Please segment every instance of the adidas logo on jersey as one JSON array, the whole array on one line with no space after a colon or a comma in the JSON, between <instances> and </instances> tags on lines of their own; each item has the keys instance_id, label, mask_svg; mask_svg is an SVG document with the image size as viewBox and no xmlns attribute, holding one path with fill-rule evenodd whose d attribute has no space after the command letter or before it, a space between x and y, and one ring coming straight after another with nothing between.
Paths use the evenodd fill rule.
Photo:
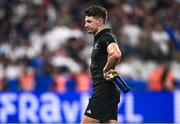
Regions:
<instances>
[{"instance_id":1,"label":"adidas logo on jersey","mask_svg":"<svg viewBox=\"0 0 180 124\"><path fill-rule=\"evenodd\" d=\"M98 44L97 42L94 46L94 49L98 49Z\"/></svg>"},{"instance_id":2,"label":"adidas logo on jersey","mask_svg":"<svg viewBox=\"0 0 180 124\"><path fill-rule=\"evenodd\" d=\"M91 110L89 109L90 110L86 111L87 113L91 114Z\"/></svg>"}]
</instances>

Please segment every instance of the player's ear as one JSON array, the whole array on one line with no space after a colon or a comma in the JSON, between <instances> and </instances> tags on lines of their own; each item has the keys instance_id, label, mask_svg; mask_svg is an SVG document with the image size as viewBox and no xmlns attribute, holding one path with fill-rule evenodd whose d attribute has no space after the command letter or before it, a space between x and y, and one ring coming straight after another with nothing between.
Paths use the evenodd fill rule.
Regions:
<instances>
[{"instance_id":1,"label":"player's ear","mask_svg":"<svg viewBox=\"0 0 180 124\"><path fill-rule=\"evenodd\" d=\"M102 18L98 18L98 25L101 26L104 22Z\"/></svg>"}]
</instances>

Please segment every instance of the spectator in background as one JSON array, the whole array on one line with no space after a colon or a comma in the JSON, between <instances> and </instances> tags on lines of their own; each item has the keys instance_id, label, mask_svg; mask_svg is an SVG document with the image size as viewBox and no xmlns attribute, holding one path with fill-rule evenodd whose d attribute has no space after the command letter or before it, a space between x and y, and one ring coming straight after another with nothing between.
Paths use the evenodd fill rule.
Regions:
<instances>
[{"instance_id":1,"label":"spectator in background","mask_svg":"<svg viewBox=\"0 0 180 124\"><path fill-rule=\"evenodd\" d=\"M166 64L160 64L158 68L154 69L149 75L149 78L148 87L150 91L173 91L174 89L174 79L173 75L170 70L169 66Z\"/></svg>"},{"instance_id":2,"label":"spectator in background","mask_svg":"<svg viewBox=\"0 0 180 124\"><path fill-rule=\"evenodd\" d=\"M90 74L86 72L82 72L82 73L76 75L75 80L76 78L76 87L77 91L82 92L86 92L90 91L91 85L91 79Z\"/></svg>"},{"instance_id":3,"label":"spectator in background","mask_svg":"<svg viewBox=\"0 0 180 124\"><path fill-rule=\"evenodd\" d=\"M79 64L82 69L80 70L86 70L88 69L88 65L85 60L81 54L83 49L84 49L85 45L85 42L83 40L74 38L73 36L72 38L68 39L67 42L65 49L66 49L67 56L68 56L74 60L75 62Z\"/></svg>"},{"instance_id":4,"label":"spectator in background","mask_svg":"<svg viewBox=\"0 0 180 124\"><path fill-rule=\"evenodd\" d=\"M36 83L35 81L35 77L34 70L32 68L28 68L28 66L20 76L19 79L20 90L23 91L34 91Z\"/></svg>"},{"instance_id":5,"label":"spectator in background","mask_svg":"<svg viewBox=\"0 0 180 124\"><path fill-rule=\"evenodd\" d=\"M22 73L23 72L23 68L21 67L19 62L21 61L15 60L9 60L9 62L6 66L4 71L6 80L7 80L8 90L13 91L18 91L19 87L18 78Z\"/></svg>"},{"instance_id":6,"label":"spectator in background","mask_svg":"<svg viewBox=\"0 0 180 124\"><path fill-rule=\"evenodd\" d=\"M124 51L127 51L127 54L133 54L131 53L136 54L137 52L137 50L139 46L139 42L140 36L142 32L141 28L134 22L133 23L133 18L130 16L126 17L128 18L123 18L123 26L121 28L121 40L122 38L121 42L122 41L121 45L127 50Z\"/></svg>"},{"instance_id":7,"label":"spectator in background","mask_svg":"<svg viewBox=\"0 0 180 124\"><path fill-rule=\"evenodd\" d=\"M0 91L4 91L7 90L7 86L6 81L4 76L4 72L2 71L4 71L2 66L0 64Z\"/></svg>"},{"instance_id":8,"label":"spectator in background","mask_svg":"<svg viewBox=\"0 0 180 124\"><path fill-rule=\"evenodd\" d=\"M60 69L60 67L56 69L55 68L52 74L53 80L52 86L52 90L59 93L65 93L67 90L66 80L67 76L65 73L66 73L65 68L66 67L61 67Z\"/></svg>"},{"instance_id":9,"label":"spectator in background","mask_svg":"<svg viewBox=\"0 0 180 124\"><path fill-rule=\"evenodd\" d=\"M180 28L179 30L177 26L174 30L172 29L167 29L166 32L168 33L170 40L172 44L173 49L172 53L173 51L173 58L177 60L180 60L180 53L179 55L180 49Z\"/></svg>"},{"instance_id":10,"label":"spectator in background","mask_svg":"<svg viewBox=\"0 0 180 124\"><path fill-rule=\"evenodd\" d=\"M3 91L4 90L6 85L5 86L5 81L4 78L5 80L4 71L4 60L3 62L4 57L2 56L0 56L0 91Z\"/></svg>"},{"instance_id":11,"label":"spectator in background","mask_svg":"<svg viewBox=\"0 0 180 124\"><path fill-rule=\"evenodd\" d=\"M0 91L7 91L8 88L4 79L5 78L2 79L1 77L0 82Z\"/></svg>"},{"instance_id":12,"label":"spectator in background","mask_svg":"<svg viewBox=\"0 0 180 124\"><path fill-rule=\"evenodd\" d=\"M168 34L164 30L161 23L157 22L156 22L153 27L155 27L152 30L151 34L151 38L153 43L152 47L154 54L155 59L157 60L161 59L159 60L167 60L170 56L171 52L170 54L171 50L170 52L170 43Z\"/></svg>"},{"instance_id":13,"label":"spectator in background","mask_svg":"<svg viewBox=\"0 0 180 124\"><path fill-rule=\"evenodd\" d=\"M147 59L145 60L151 59L153 58L152 53L153 53L152 44L153 44L151 36L152 29L151 20L150 18L146 18L144 25L142 29L142 33L139 40L140 44L139 42L139 52L140 50L139 54L140 54L142 58Z\"/></svg>"}]
</instances>

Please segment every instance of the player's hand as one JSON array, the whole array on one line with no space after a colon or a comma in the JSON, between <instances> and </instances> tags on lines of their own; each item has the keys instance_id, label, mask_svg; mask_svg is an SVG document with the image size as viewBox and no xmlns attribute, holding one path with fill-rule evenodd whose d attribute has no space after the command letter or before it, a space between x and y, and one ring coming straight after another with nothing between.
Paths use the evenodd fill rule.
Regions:
<instances>
[{"instance_id":1,"label":"player's hand","mask_svg":"<svg viewBox=\"0 0 180 124\"><path fill-rule=\"evenodd\" d=\"M112 80L113 76L112 75L113 72L117 73L115 70L111 69L109 70L105 71L107 70L103 70L104 79L109 80L107 81Z\"/></svg>"}]
</instances>

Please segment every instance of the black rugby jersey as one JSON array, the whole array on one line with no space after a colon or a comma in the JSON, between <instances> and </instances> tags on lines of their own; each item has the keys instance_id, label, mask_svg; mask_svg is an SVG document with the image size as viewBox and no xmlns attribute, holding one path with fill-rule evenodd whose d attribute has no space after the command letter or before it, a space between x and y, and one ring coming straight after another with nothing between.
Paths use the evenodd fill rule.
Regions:
<instances>
[{"instance_id":1,"label":"black rugby jersey","mask_svg":"<svg viewBox=\"0 0 180 124\"><path fill-rule=\"evenodd\" d=\"M110 81L105 80L103 74L103 68L104 68L107 61L108 54L107 51L107 46L111 43L117 43L113 36L112 35L110 31L110 29L104 29L101 31L96 35L95 34L93 48L91 58L91 63L90 68L93 84L93 94L92 98L96 98L97 97L102 99L106 99L111 97L112 98L117 97L115 98L119 97L119 92L116 87L114 83Z\"/></svg>"}]
</instances>

